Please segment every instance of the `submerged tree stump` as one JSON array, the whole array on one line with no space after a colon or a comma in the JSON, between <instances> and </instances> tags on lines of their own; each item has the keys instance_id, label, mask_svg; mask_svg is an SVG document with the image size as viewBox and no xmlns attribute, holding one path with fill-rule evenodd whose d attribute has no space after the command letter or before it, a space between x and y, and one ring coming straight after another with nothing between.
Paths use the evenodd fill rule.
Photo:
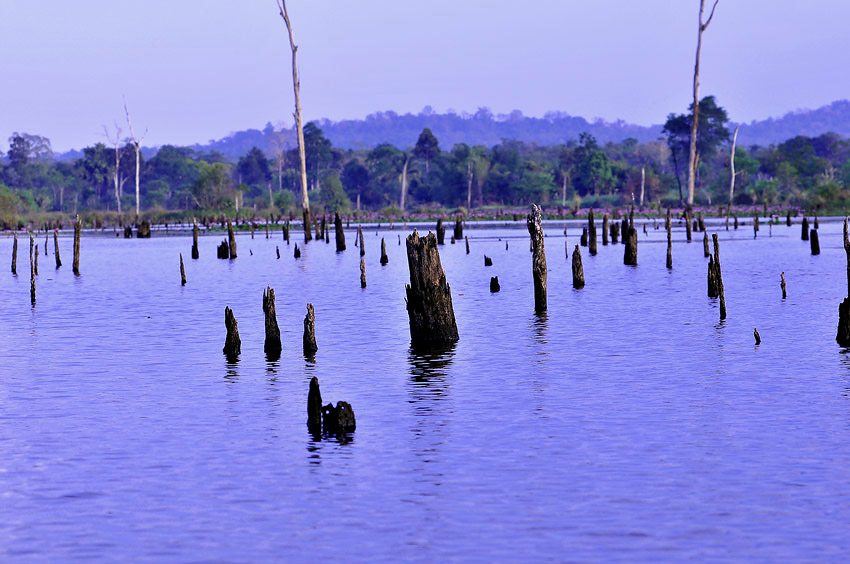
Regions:
<instances>
[{"instance_id":1,"label":"submerged tree stump","mask_svg":"<svg viewBox=\"0 0 850 564\"><path fill-rule=\"evenodd\" d=\"M462 215L458 214L456 218L454 229L454 236L455 240L460 240L463 238L463 234Z\"/></svg>"},{"instance_id":2,"label":"submerged tree stump","mask_svg":"<svg viewBox=\"0 0 850 564\"><path fill-rule=\"evenodd\" d=\"M315 435L320 435L322 431L322 399L318 380L315 376L310 380L307 407L308 418L307 423L309 432Z\"/></svg>"},{"instance_id":3,"label":"submerged tree stump","mask_svg":"<svg viewBox=\"0 0 850 564\"><path fill-rule=\"evenodd\" d=\"M611 243L615 245L619 242L620 228L620 223L616 221L613 221L610 226Z\"/></svg>"},{"instance_id":4,"label":"submerged tree stump","mask_svg":"<svg viewBox=\"0 0 850 564\"><path fill-rule=\"evenodd\" d=\"M484 265L485 267L492 266L493 264L492 259L486 255L484 255Z\"/></svg>"},{"instance_id":5,"label":"submerged tree stump","mask_svg":"<svg viewBox=\"0 0 850 564\"><path fill-rule=\"evenodd\" d=\"M290 240L290 220L286 220L285 224L282 227L283 238L286 243L289 244Z\"/></svg>"},{"instance_id":6,"label":"submerged tree stump","mask_svg":"<svg viewBox=\"0 0 850 564\"><path fill-rule=\"evenodd\" d=\"M667 240L666 269L670 270L673 268L672 247L672 225L670 213L670 207L667 210L666 226Z\"/></svg>"},{"instance_id":7,"label":"submerged tree stump","mask_svg":"<svg viewBox=\"0 0 850 564\"><path fill-rule=\"evenodd\" d=\"M810 239L811 255L819 255L820 253L818 231L815 227L815 229L811 229L810 234Z\"/></svg>"},{"instance_id":8,"label":"submerged tree stump","mask_svg":"<svg viewBox=\"0 0 850 564\"><path fill-rule=\"evenodd\" d=\"M716 233L712 235L714 254L713 260L720 307L720 319L721 321L726 319L726 307L724 286L723 284L719 254L719 241Z\"/></svg>"},{"instance_id":9,"label":"submerged tree stump","mask_svg":"<svg viewBox=\"0 0 850 564\"><path fill-rule=\"evenodd\" d=\"M323 424L323 432L326 434L335 435L353 432L356 430L356 422L354 413L350 404L340 400L335 407L331 402L322 408Z\"/></svg>"},{"instance_id":10,"label":"submerged tree stump","mask_svg":"<svg viewBox=\"0 0 850 564\"><path fill-rule=\"evenodd\" d=\"M30 249L29 253L30 271L30 283L31 305L35 307L36 299L36 283L35 278L37 273L35 264L33 251L34 245L34 239L32 234L30 234ZM35 259L37 261L37 250L36 248Z\"/></svg>"},{"instance_id":11,"label":"submerged tree stump","mask_svg":"<svg viewBox=\"0 0 850 564\"><path fill-rule=\"evenodd\" d=\"M303 324L304 328L303 335L303 354L307 357L313 357L318 349L316 342L315 331L315 315L312 303L308 303L306 307L307 309Z\"/></svg>"},{"instance_id":12,"label":"submerged tree stump","mask_svg":"<svg viewBox=\"0 0 850 564\"><path fill-rule=\"evenodd\" d=\"M760 345L761 341L760 335L757 329L758 328L754 328L753 333L755 341L755 345Z\"/></svg>"},{"instance_id":13,"label":"submerged tree stump","mask_svg":"<svg viewBox=\"0 0 850 564\"><path fill-rule=\"evenodd\" d=\"M757 214L756 216L754 216L753 224L754 238L757 238L757 236L759 229L759 218Z\"/></svg>"},{"instance_id":14,"label":"submerged tree stump","mask_svg":"<svg viewBox=\"0 0 850 564\"><path fill-rule=\"evenodd\" d=\"M468 236L466 236L465 239L466 249L466 253L467 255L470 254L470 249Z\"/></svg>"},{"instance_id":15,"label":"submerged tree stump","mask_svg":"<svg viewBox=\"0 0 850 564\"><path fill-rule=\"evenodd\" d=\"M81 232L82 225L79 216L77 215L75 220L74 227L73 254L73 264L72 268L74 275L79 276L80 272L79 267L80 258Z\"/></svg>"},{"instance_id":16,"label":"submerged tree stump","mask_svg":"<svg viewBox=\"0 0 850 564\"><path fill-rule=\"evenodd\" d=\"M442 218L439 218L437 222L436 228L437 244L442 246L444 243L445 231L445 227L444 227Z\"/></svg>"},{"instance_id":17,"label":"submerged tree stump","mask_svg":"<svg viewBox=\"0 0 850 564\"><path fill-rule=\"evenodd\" d=\"M692 223L692 212L689 206L685 211L686 240L689 244L692 240L692 232L693 228Z\"/></svg>"},{"instance_id":18,"label":"submerged tree stump","mask_svg":"<svg viewBox=\"0 0 850 564\"><path fill-rule=\"evenodd\" d=\"M236 240L234 232L231 221L228 218L227 223L228 240L229 259L237 259L237 247Z\"/></svg>"},{"instance_id":19,"label":"submerged tree stump","mask_svg":"<svg viewBox=\"0 0 850 564\"><path fill-rule=\"evenodd\" d=\"M217 259L229 259L229 247L226 239L221 242L217 248Z\"/></svg>"},{"instance_id":20,"label":"submerged tree stump","mask_svg":"<svg viewBox=\"0 0 850 564\"><path fill-rule=\"evenodd\" d=\"M786 216L786 225L790 227L792 224L791 218L791 214L790 210L788 210Z\"/></svg>"},{"instance_id":21,"label":"submerged tree stump","mask_svg":"<svg viewBox=\"0 0 850 564\"><path fill-rule=\"evenodd\" d=\"M311 229L311 221L310 212L308 208L304 208L302 212L302 219L304 231L304 240L305 244L309 242L312 238Z\"/></svg>"},{"instance_id":22,"label":"submerged tree stump","mask_svg":"<svg viewBox=\"0 0 850 564\"><path fill-rule=\"evenodd\" d=\"M804 216L802 221L801 238L803 240L809 240L809 224L808 219Z\"/></svg>"},{"instance_id":23,"label":"submerged tree stump","mask_svg":"<svg viewBox=\"0 0 850 564\"><path fill-rule=\"evenodd\" d=\"M786 291L786 283L784 271L781 274L781 280L780 285L782 293L782 299L785 300L787 296Z\"/></svg>"},{"instance_id":24,"label":"submerged tree stump","mask_svg":"<svg viewBox=\"0 0 850 564\"><path fill-rule=\"evenodd\" d=\"M542 226L542 218L540 208L536 204L532 204L531 211L527 218L527 227L531 237L532 251L532 270L534 289L534 294L535 312L540 313L547 311L547 268L544 244L544 234Z\"/></svg>"},{"instance_id":25,"label":"submerged tree stump","mask_svg":"<svg viewBox=\"0 0 850 564\"><path fill-rule=\"evenodd\" d=\"M367 286L365 270L365 261L363 256L361 256L360 261L360 278L361 288L366 288Z\"/></svg>"},{"instance_id":26,"label":"submerged tree stump","mask_svg":"<svg viewBox=\"0 0 850 564\"><path fill-rule=\"evenodd\" d=\"M597 253L597 235L595 227L594 213L592 207L588 214L588 249L590 254L595 256Z\"/></svg>"},{"instance_id":27,"label":"submerged tree stump","mask_svg":"<svg viewBox=\"0 0 850 564\"><path fill-rule=\"evenodd\" d=\"M241 354L241 341L238 330L238 323L231 309L227 306L225 309L225 316L226 338L223 351L228 360L232 361Z\"/></svg>"},{"instance_id":28,"label":"submerged tree stump","mask_svg":"<svg viewBox=\"0 0 850 564\"><path fill-rule=\"evenodd\" d=\"M585 281L579 245L576 245L572 255L572 264L573 288L580 289L585 286Z\"/></svg>"},{"instance_id":29,"label":"submerged tree stump","mask_svg":"<svg viewBox=\"0 0 850 564\"><path fill-rule=\"evenodd\" d=\"M706 228L705 229L705 224L703 214L704 213L700 212L698 214L698 223L699 231L705 232Z\"/></svg>"},{"instance_id":30,"label":"submerged tree stump","mask_svg":"<svg viewBox=\"0 0 850 564\"><path fill-rule=\"evenodd\" d=\"M56 269L59 269L62 265L60 257L58 238L58 230L54 228L54 253L55 257Z\"/></svg>"},{"instance_id":31,"label":"submerged tree stump","mask_svg":"<svg viewBox=\"0 0 850 564\"><path fill-rule=\"evenodd\" d=\"M335 231L335 237L336 251L339 252L345 251L346 249L345 237L343 228L342 221L338 213L335 213L334 223Z\"/></svg>"},{"instance_id":32,"label":"submerged tree stump","mask_svg":"<svg viewBox=\"0 0 850 564\"><path fill-rule=\"evenodd\" d=\"M602 234L602 242L603 246L607 246L609 243L609 216L606 212L604 215L603 213Z\"/></svg>"},{"instance_id":33,"label":"submerged tree stump","mask_svg":"<svg viewBox=\"0 0 850 564\"><path fill-rule=\"evenodd\" d=\"M816 213L814 216L813 226L814 224L814 229L819 229L819 223L818 216Z\"/></svg>"},{"instance_id":34,"label":"submerged tree stump","mask_svg":"<svg viewBox=\"0 0 850 564\"><path fill-rule=\"evenodd\" d=\"M186 284L186 278L184 264L182 256L182 253L183 252L179 253L179 261L181 280L181 286L185 286Z\"/></svg>"},{"instance_id":35,"label":"submerged tree stump","mask_svg":"<svg viewBox=\"0 0 850 564\"><path fill-rule=\"evenodd\" d=\"M17 251L18 243L17 234L13 232L13 245L12 249L11 268L12 275L16 275L16 267Z\"/></svg>"},{"instance_id":36,"label":"submerged tree stump","mask_svg":"<svg viewBox=\"0 0 850 564\"><path fill-rule=\"evenodd\" d=\"M588 246L588 231L587 227L583 227L582 229L582 233L580 237L580 246Z\"/></svg>"},{"instance_id":37,"label":"submerged tree stump","mask_svg":"<svg viewBox=\"0 0 850 564\"><path fill-rule=\"evenodd\" d=\"M625 242L624 259L624 265L633 266L637 266L637 250L638 236L637 231L634 226L634 222L633 218L634 214L634 207L633 205L629 215L627 232L623 238Z\"/></svg>"},{"instance_id":38,"label":"submerged tree stump","mask_svg":"<svg viewBox=\"0 0 850 564\"><path fill-rule=\"evenodd\" d=\"M716 269L713 256L709 257L707 276L707 296L710 298L717 298L719 295L719 288L716 275Z\"/></svg>"},{"instance_id":39,"label":"submerged tree stump","mask_svg":"<svg viewBox=\"0 0 850 564\"><path fill-rule=\"evenodd\" d=\"M734 225L734 230L737 230L739 225L737 215L733 215Z\"/></svg>"},{"instance_id":40,"label":"submerged tree stump","mask_svg":"<svg viewBox=\"0 0 850 564\"><path fill-rule=\"evenodd\" d=\"M149 220L145 219L139 225L137 229L137 238L151 238L151 225Z\"/></svg>"},{"instance_id":41,"label":"submerged tree stump","mask_svg":"<svg viewBox=\"0 0 850 564\"><path fill-rule=\"evenodd\" d=\"M629 226L628 217L623 217L620 226L621 243L625 245L629 230Z\"/></svg>"},{"instance_id":42,"label":"submerged tree stump","mask_svg":"<svg viewBox=\"0 0 850 564\"><path fill-rule=\"evenodd\" d=\"M386 250L386 245L385 240L382 236L381 243L381 252L380 263L385 266L388 262L388 258Z\"/></svg>"},{"instance_id":43,"label":"submerged tree stump","mask_svg":"<svg viewBox=\"0 0 850 564\"><path fill-rule=\"evenodd\" d=\"M703 243L704 249L704 257L707 258L710 256L709 242L707 233L704 233Z\"/></svg>"},{"instance_id":44,"label":"submerged tree stump","mask_svg":"<svg viewBox=\"0 0 850 564\"><path fill-rule=\"evenodd\" d=\"M199 228L198 223L196 218L193 218L193 243L191 251L191 255L192 259L199 259L199 249L198 244Z\"/></svg>"},{"instance_id":45,"label":"submerged tree stump","mask_svg":"<svg viewBox=\"0 0 850 564\"><path fill-rule=\"evenodd\" d=\"M406 286L406 307L409 317L411 340L414 347L440 347L456 342L459 338L451 297L451 291L441 264L435 235L430 233L421 239L416 231L405 239L410 276L410 284Z\"/></svg>"},{"instance_id":46,"label":"submerged tree stump","mask_svg":"<svg viewBox=\"0 0 850 564\"><path fill-rule=\"evenodd\" d=\"M358 226L357 235L360 255L362 258L365 254L365 250L364 239L362 230L362 226Z\"/></svg>"},{"instance_id":47,"label":"submerged tree stump","mask_svg":"<svg viewBox=\"0 0 850 564\"><path fill-rule=\"evenodd\" d=\"M492 293L496 293L500 291L500 284L498 278L498 276L494 277L491 277L490 282L490 292Z\"/></svg>"},{"instance_id":48,"label":"submerged tree stump","mask_svg":"<svg viewBox=\"0 0 850 564\"><path fill-rule=\"evenodd\" d=\"M846 256L847 296L839 306L839 318L838 329L836 339L839 345L843 347L850 347L850 240L848 237L848 221L845 217L843 228L843 244Z\"/></svg>"},{"instance_id":49,"label":"submerged tree stump","mask_svg":"<svg viewBox=\"0 0 850 564\"><path fill-rule=\"evenodd\" d=\"M275 300L275 294L273 288L267 287L263 294L263 310L265 317L265 331L264 352L270 360L275 360L280 357L282 347L279 327L276 319Z\"/></svg>"},{"instance_id":50,"label":"submerged tree stump","mask_svg":"<svg viewBox=\"0 0 850 564\"><path fill-rule=\"evenodd\" d=\"M294 252L293 254L295 259L299 259L301 256L301 251L297 243L295 245Z\"/></svg>"},{"instance_id":51,"label":"submerged tree stump","mask_svg":"<svg viewBox=\"0 0 850 564\"><path fill-rule=\"evenodd\" d=\"M124 227L123 236L126 239L131 239L133 235L132 226L128 225Z\"/></svg>"},{"instance_id":52,"label":"submerged tree stump","mask_svg":"<svg viewBox=\"0 0 850 564\"><path fill-rule=\"evenodd\" d=\"M279 248L276 244L276 257L279 261L280 257L280 253Z\"/></svg>"}]
</instances>

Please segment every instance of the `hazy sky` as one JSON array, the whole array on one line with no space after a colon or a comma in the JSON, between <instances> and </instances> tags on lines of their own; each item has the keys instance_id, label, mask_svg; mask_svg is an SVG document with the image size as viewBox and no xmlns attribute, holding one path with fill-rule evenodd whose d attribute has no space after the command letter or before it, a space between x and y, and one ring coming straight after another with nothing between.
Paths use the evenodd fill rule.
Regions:
<instances>
[{"instance_id":1,"label":"hazy sky","mask_svg":"<svg viewBox=\"0 0 850 564\"><path fill-rule=\"evenodd\" d=\"M690 100L699 0L427 0L288 0L298 46L304 118L360 118L377 111L418 112L428 104L438 111L472 112L485 105L498 114L517 109L533 117L554 109L589 118L620 119L641 124L662 123L670 111L684 112ZM0 150L6 150L13 130L49 136L56 150L79 148L105 139L102 126L117 123L127 132L121 97L126 96L137 133L148 129L145 145L202 143L240 129L263 127L266 122L292 124L293 100L288 40L274 0L0 0ZM704 38L701 80L703 94L714 94L735 122L759 119L850 97L850 69L847 45L850 2L839 0L722 0Z\"/></svg>"}]
</instances>

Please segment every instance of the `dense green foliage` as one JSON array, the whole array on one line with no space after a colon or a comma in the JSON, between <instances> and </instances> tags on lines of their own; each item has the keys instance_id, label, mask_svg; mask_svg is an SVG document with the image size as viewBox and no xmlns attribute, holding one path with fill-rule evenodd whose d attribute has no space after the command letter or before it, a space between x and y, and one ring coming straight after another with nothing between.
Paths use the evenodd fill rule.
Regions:
<instances>
[{"instance_id":1,"label":"dense green foliage","mask_svg":"<svg viewBox=\"0 0 850 564\"><path fill-rule=\"evenodd\" d=\"M589 132L565 143L544 146L506 139L489 146L458 143L446 150L432 130L424 127L414 144L402 148L386 143L358 150L336 148L315 122L305 125L305 145L312 206L329 211L376 210L400 207L404 181L407 188L404 212L445 207L524 206L533 201L552 207L625 205L638 198L644 170L644 202L678 206L685 172L691 118L693 113L670 115L659 139L641 143L635 138L602 144ZM167 145L149 153L141 168L141 209L146 213L175 212L193 214L248 209L258 213L290 211L299 203L298 151L282 142L271 155L254 146L232 162L219 153ZM115 149L99 143L85 148L75 161L55 161L47 138L16 132L9 139L7 154L0 156L0 222L10 225L18 215L46 212L76 213L90 210L115 211ZM735 205L776 205L842 211L850 204L850 142L834 133L812 137L799 135L773 146L737 146ZM730 137L726 113L710 95L701 101L698 146L697 205L718 207L728 203L730 176ZM118 148L118 172L123 210L134 209L135 155L131 144Z\"/></svg>"}]
</instances>

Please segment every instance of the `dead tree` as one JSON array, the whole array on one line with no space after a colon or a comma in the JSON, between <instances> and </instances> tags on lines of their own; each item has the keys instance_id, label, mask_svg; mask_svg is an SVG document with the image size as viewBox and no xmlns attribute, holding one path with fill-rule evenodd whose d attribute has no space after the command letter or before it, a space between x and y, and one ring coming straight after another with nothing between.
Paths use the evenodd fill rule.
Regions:
<instances>
[{"instance_id":1,"label":"dead tree","mask_svg":"<svg viewBox=\"0 0 850 564\"><path fill-rule=\"evenodd\" d=\"M119 217L122 213L121 200L121 190L123 186L123 182L120 177L120 152L121 130L115 123L115 133L114 137L110 134L108 129L105 125L103 126L104 134L108 141L113 144L115 156L115 167L113 173L114 195L116 199L117 209Z\"/></svg>"},{"instance_id":2,"label":"dead tree","mask_svg":"<svg viewBox=\"0 0 850 564\"><path fill-rule=\"evenodd\" d=\"M540 209L536 204L532 204L531 212L527 218L527 227L531 237L532 253L532 269L534 290L535 313L541 313L547 311L547 268L544 244L544 234L542 226L542 218Z\"/></svg>"},{"instance_id":3,"label":"dead tree","mask_svg":"<svg viewBox=\"0 0 850 564\"><path fill-rule=\"evenodd\" d=\"M199 257L198 237L199 233L199 229L197 219L193 217L193 243L191 253L192 259L198 259Z\"/></svg>"},{"instance_id":4,"label":"dead tree","mask_svg":"<svg viewBox=\"0 0 850 564\"><path fill-rule=\"evenodd\" d=\"M54 250L56 266L56 270L60 268L62 264L61 262L59 250L58 235L58 230L54 229Z\"/></svg>"},{"instance_id":5,"label":"dead tree","mask_svg":"<svg viewBox=\"0 0 850 564\"><path fill-rule=\"evenodd\" d=\"M688 196L687 205L689 210L693 205L695 186L695 179L697 162L696 151L698 123L699 121L699 77L700 57L703 32L706 30L713 17L715 9L719 0L715 0L708 19L703 23L704 6L705 0L700 0L698 38L695 61L693 85L693 115L689 148L688 177Z\"/></svg>"},{"instance_id":6,"label":"dead tree","mask_svg":"<svg viewBox=\"0 0 850 564\"><path fill-rule=\"evenodd\" d=\"M225 313L226 340L223 348L223 352L230 362L234 361L241 353L241 341L238 330L238 323L231 309L226 306Z\"/></svg>"},{"instance_id":7,"label":"dead tree","mask_svg":"<svg viewBox=\"0 0 850 564\"><path fill-rule=\"evenodd\" d=\"M728 220L734 198L734 191L736 174L735 169L735 162L736 142L739 129L739 126L736 126L733 134L730 155L730 180L729 199L726 216L726 228L728 231Z\"/></svg>"},{"instance_id":8,"label":"dead tree","mask_svg":"<svg viewBox=\"0 0 850 564\"><path fill-rule=\"evenodd\" d=\"M310 209L307 178L305 145L302 122L302 114L300 100L300 81L297 69L296 56L298 48L295 43L291 22L287 10L285 0L277 0L280 15L284 20L288 33L292 56L292 75L295 105L295 110L294 114L299 154L303 224L306 243L311 240L310 221Z\"/></svg>"},{"instance_id":9,"label":"dead tree","mask_svg":"<svg viewBox=\"0 0 850 564\"><path fill-rule=\"evenodd\" d=\"M282 350L280 332L276 318L275 301L275 297L274 290L269 287L263 292L263 311L265 315L265 333L264 352L270 360L275 360L279 358Z\"/></svg>"},{"instance_id":10,"label":"dead tree","mask_svg":"<svg viewBox=\"0 0 850 564\"><path fill-rule=\"evenodd\" d=\"M406 307L409 317L411 340L413 346L426 348L444 346L456 342L459 338L451 297L451 291L441 264L435 236L430 233L421 239L416 231L405 239L410 276L410 284L406 286Z\"/></svg>"},{"instance_id":11,"label":"dead tree","mask_svg":"<svg viewBox=\"0 0 850 564\"><path fill-rule=\"evenodd\" d=\"M342 222L340 217L338 213L335 213L334 226L335 224L335 235L336 251L339 252L345 251L346 247L345 238Z\"/></svg>"},{"instance_id":12,"label":"dead tree","mask_svg":"<svg viewBox=\"0 0 850 564\"><path fill-rule=\"evenodd\" d=\"M314 309L312 303L307 303L307 312L304 321L303 344L303 353L305 357L313 357L318 349L316 342L315 331L315 318Z\"/></svg>"},{"instance_id":13,"label":"dead tree","mask_svg":"<svg viewBox=\"0 0 850 564\"><path fill-rule=\"evenodd\" d=\"M124 101L124 107L131 139L135 152L135 214L137 219L140 213L140 171L141 149L141 144L147 132L147 129L141 138L137 138L133 129L126 101L126 98Z\"/></svg>"},{"instance_id":14,"label":"dead tree","mask_svg":"<svg viewBox=\"0 0 850 564\"><path fill-rule=\"evenodd\" d=\"M75 219L74 230L73 253L73 273L79 277L80 272L79 268L80 256L80 244L82 224L78 214Z\"/></svg>"},{"instance_id":15,"label":"dead tree","mask_svg":"<svg viewBox=\"0 0 850 564\"><path fill-rule=\"evenodd\" d=\"M572 255L572 264L573 288L580 289L585 286L585 281L579 245L576 245Z\"/></svg>"}]
</instances>

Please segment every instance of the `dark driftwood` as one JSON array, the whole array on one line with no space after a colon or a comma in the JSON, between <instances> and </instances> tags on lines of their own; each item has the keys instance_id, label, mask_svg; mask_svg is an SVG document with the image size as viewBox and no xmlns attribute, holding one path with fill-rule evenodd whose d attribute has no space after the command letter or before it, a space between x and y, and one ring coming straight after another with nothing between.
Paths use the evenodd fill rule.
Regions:
<instances>
[{"instance_id":1,"label":"dark driftwood","mask_svg":"<svg viewBox=\"0 0 850 564\"><path fill-rule=\"evenodd\" d=\"M303 323L304 327L303 336L303 353L306 357L310 357L314 356L318 349L316 342L315 331L315 315L312 303L307 303L307 312Z\"/></svg>"},{"instance_id":2,"label":"dark driftwood","mask_svg":"<svg viewBox=\"0 0 850 564\"><path fill-rule=\"evenodd\" d=\"M421 237L415 232L406 238L406 247L410 277L410 284L406 286L406 307L409 317L411 340L414 347L438 347L456 342L459 338L451 297L451 291L441 264L435 235L430 233L425 237Z\"/></svg>"},{"instance_id":3,"label":"dark driftwood","mask_svg":"<svg viewBox=\"0 0 850 564\"><path fill-rule=\"evenodd\" d=\"M365 269L365 261L363 256L361 256L360 261L360 278L361 288L367 288Z\"/></svg>"},{"instance_id":4,"label":"dark driftwood","mask_svg":"<svg viewBox=\"0 0 850 564\"><path fill-rule=\"evenodd\" d=\"M607 246L609 243L609 216L606 212L603 216L602 233L602 242L603 246Z\"/></svg>"},{"instance_id":5,"label":"dark driftwood","mask_svg":"<svg viewBox=\"0 0 850 564\"><path fill-rule=\"evenodd\" d=\"M704 249L704 257L707 258L710 256L709 242L707 233L704 233L703 243Z\"/></svg>"},{"instance_id":6,"label":"dark driftwood","mask_svg":"<svg viewBox=\"0 0 850 564\"><path fill-rule=\"evenodd\" d=\"M304 239L305 243L309 242L312 238L311 229L311 222L310 213L309 209L303 209L302 216L303 225L304 231Z\"/></svg>"},{"instance_id":7,"label":"dark driftwood","mask_svg":"<svg viewBox=\"0 0 850 564\"><path fill-rule=\"evenodd\" d=\"M236 240L234 232L231 221L228 218L227 223L228 239L229 259L237 259L237 249Z\"/></svg>"},{"instance_id":8,"label":"dark driftwood","mask_svg":"<svg viewBox=\"0 0 850 564\"><path fill-rule=\"evenodd\" d=\"M301 256L301 251L296 242L294 250L294 257L295 259L299 259Z\"/></svg>"},{"instance_id":9,"label":"dark driftwood","mask_svg":"<svg viewBox=\"0 0 850 564\"><path fill-rule=\"evenodd\" d=\"M804 240L809 240L809 223L807 218L803 216L801 234L801 239Z\"/></svg>"},{"instance_id":10,"label":"dark driftwood","mask_svg":"<svg viewBox=\"0 0 850 564\"><path fill-rule=\"evenodd\" d=\"M388 262L388 258L386 250L386 247L385 240L382 236L381 243L381 254L380 261L381 265L386 265Z\"/></svg>"},{"instance_id":11,"label":"dark driftwood","mask_svg":"<svg viewBox=\"0 0 850 564\"><path fill-rule=\"evenodd\" d=\"M818 232L816 228L810 231L810 239L811 255L819 255L820 253L819 241Z\"/></svg>"},{"instance_id":12,"label":"dark driftwood","mask_svg":"<svg viewBox=\"0 0 850 564\"><path fill-rule=\"evenodd\" d=\"M61 262L59 249L58 236L58 230L54 229L54 249L56 268L60 268L62 264Z\"/></svg>"},{"instance_id":13,"label":"dark driftwood","mask_svg":"<svg viewBox=\"0 0 850 564\"><path fill-rule=\"evenodd\" d=\"M225 307L225 324L227 333L225 343L223 348L223 352L228 358L228 360L234 360L241 352L241 341L238 330L238 323L232 311L229 307Z\"/></svg>"},{"instance_id":14,"label":"dark driftwood","mask_svg":"<svg viewBox=\"0 0 850 564\"><path fill-rule=\"evenodd\" d=\"M354 432L356 429L356 422L353 410L348 402L339 401L335 407L331 402L322 408L323 422L323 432L331 435Z\"/></svg>"},{"instance_id":15,"label":"dark driftwood","mask_svg":"<svg viewBox=\"0 0 850 564\"><path fill-rule=\"evenodd\" d=\"M786 290L786 283L784 271L781 274L781 280L780 285L782 292L782 297L783 301L787 297Z\"/></svg>"},{"instance_id":16,"label":"dark driftwood","mask_svg":"<svg viewBox=\"0 0 850 564\"><path fill-rule=\"evenodd\" d=\"M339 252L345 251L346 249L345 237L343 228L342 221L338 213L335 213L334 223L335 229L335 237L336 251Z\"/></svg>"},{"instance_id":17,"label":"dark driftwood","mask_svg":"<svg viewBox=\"0 0 850 564\"><path fill-rule=\"evenodd\" d=\"M721 321L726 319L726 309L725 294L721 270L721 266L719 256L719 241L716 233L712 235L714 254L713 258L718 295L720 303L720 319Z\"/></svg>"},{"instance_id":18,"label":"dark driftwood","mask_svg":"<svg viewBox=\"0 0 850 564\"><path fill-rule=\"evenodd\" d=\"M573 288L580 289L585 286L585 281L579 245L576 245L572 255L572 264Z\"/></svg>"},{"instance_id":19,"label":"dark driftwood","mask_svg":"<svg viewBox=\"0 0 850 564\"><path fill-rule=\"evenodd\" d=\"M843 347L850 347L850 239L848 239L848 221L845 217L843 229L843 244L846 256L846 268L848 292L846 297L839 306L839 321L836 339L839 345Z\"/></svg>"},{"instance_id":20,"label":"dark driftwood","mask_svg":"<svg viewBox=\"0 0 850 564\"><path fill-rule=\"evenodd\" d=\"M484 265L485 267L490 266L492 266L493 263L491 258L485 255L484 256Z\"/></svg>"},{"instance_id":21,"label":"dark driftwood","mask_svg":"<svg viewBox=\"0 0 850 564\"><path fill-rule=\"evenodd\" d=\"M495 277L491 277L490 282L490 291L491 293L495 293L500 291L500 284L497 276Z\"/></svg>"},{"instance_id":22,"label":"dark driftwood","mask_svg":"<svg viewBox=\"0 0 850 564\"><path fill-rule=\"evenodd\" d=\"M589 253L595 256L597 253L597 235L595 227L595 223L593 209L591 208L588 214L588 245Z\"/></svg>"},{"instance_id":23,"label":"dark driftwood","mask_svg":"<svg viewBox=\"0 0 850 564\"><path fill-rule=\"evenodd\" d=\"M280 357L282 347L279 327L276 319L275 300L274 290L268 286L263 295L263 309L265 316L265 334L264 351L270 360L275 360Z\"/></svg>"},{"instance_id":24,"label":"dark driftwood","mask_svg":"<svg viewBox=\"0 0 850 564\"><path fill-rule=\"evenodd\" d=\"M439 218L436 225L436 229L437 243L439 245L443 245L445 236L445 227L443 226L443 222L442 218Z\"/></svg>"},{"instance_id":25,"label":"dark driftwood","mask_svg":"<svg viewBox=\"0 0 850 564\"><path fill-rule=\"evenodd\" d=\"M463 232L462 217L459 213L455 221L454 231L454 236L455 240L459 240L463 238Z\"/></svg>"},{"instance_id":26,"label":"dark driftwood","mask_svg":"<svg viewBox=\"0 0 850 564\"><path fill-rule=\"evenodd\" d=\"M191 253L192 259L199 259L199 250L198 243L199 229L197 219L193 217L193 243Z\"/></svg>"},{"instance_id":27,"label":"dark driftwood","mask_svg":"<svg viewBox=\"0 0 850 564\"><path fill-rule=\"evenodd\" d=\"M184 286L186 285L186 278L184 264L182 256L182 253L179 253L180 274L181 276L181 285Z\"/></svg>"},{"instance_id":28,"label":"dark driftwood","mask_svg":"<svg viewBox=\"0 0 850 564\"><path fill-rule=\"evenodd\" d=\"M228 259L229 255L229 248L227 240L223 240L217 248L217 258L222 259Z\"/></svg>"},{"instance_id":29,"label":"dark driftwood","mask_svg":"<svg viewBox=\"0 0 850 564\"><path fill-rule=\"evenodd\" d=\"M535 312L540 313L547 310L547 268L544 244L544 234L542 226L542 218L540 208L536 204L532 204L531 212L527 218L527 227L531 237L532 251L532 269L534 288L534 294Z\"/></svg>"},{"instance_id":30,"label":"dark driftwood","mask_svg":"<svg viewBox=\"0 0 850 564\"><path fill-rule=\"evenodd\" d=\"M73 272L76 276L80 274L79 265L80 259L81 231L82 225L79 216L76 216L74 227L73 254Z\"/></svg>"},{"instance_id":31,"label":"dark driftwood","mask_svg":"<svg viewBox=\"0 0 850 564\"><path fill-rule=\"evenodd\" d=\"M315 435L321 434L322 428L322 399L318 380L315 376L310 380L307 407L308 418L307 423L309 432Z\"/></svg>"},{"instance_id":32,"label":"dark driftwood","mask_svg":"<svg viewBox=\"0 0 850 564\"><path fill-rule=\"evenodd\" d=\"M16 276L16 266L17 252L18 242L17 235L15 232L13 235L13 246L12 250L11 269L12 274Z\"/></svg>"}]
</instances>

